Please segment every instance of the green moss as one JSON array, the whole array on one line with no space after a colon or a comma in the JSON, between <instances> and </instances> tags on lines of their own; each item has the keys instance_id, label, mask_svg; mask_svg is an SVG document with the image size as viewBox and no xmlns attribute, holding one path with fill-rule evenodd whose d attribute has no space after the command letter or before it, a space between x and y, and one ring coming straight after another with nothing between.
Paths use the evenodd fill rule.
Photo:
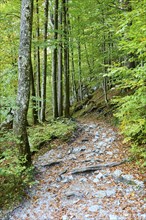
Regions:
<instances>
[{"instance_id":1,"label":"green moss","mask_svg":"<svg viewBox=\"0 0 146 220\"><path fill-rule=\"evenodd\" d=\"M41 143L49 141L52 139L57 138L65 141L68 140L72 133L76 128L76 123L68 119L60 119L56 120L49 121L51 122L49 123L44 123L40 125L30 127L29 130L29 140L31 147L31 151L37 151L38 149L38 147Z\"/></svg>"}]
</instances>

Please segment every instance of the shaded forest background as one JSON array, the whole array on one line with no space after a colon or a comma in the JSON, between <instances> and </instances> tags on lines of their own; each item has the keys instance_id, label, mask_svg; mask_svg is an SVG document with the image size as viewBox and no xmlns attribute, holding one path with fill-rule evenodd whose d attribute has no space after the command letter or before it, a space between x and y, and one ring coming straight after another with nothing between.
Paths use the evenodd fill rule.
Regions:
<instances>
[{"instance_id":1,"label":"shaded forest background","mask_svg":"<svg viewBox=\"0 0 146 220\"><path fill-rule=\"evenodd\" d=\"M146 140L145 138L146 134L146 4L144 0L134 0L136 1L124 0L119 1L107 0L102 1L94 0L75 1L64 0L60 1L56 0L35 0L33 6L33 12L30 72L30 96L26 127L28 135L30 152L32 154L39 149L38 144L58 137L65 140L70 137L71 132L76 128L76 123L70 118L94 111L99 115L110 114L114 114L112 119L120 128L125 137L125 142L129 143L133 153L133 157L138 159L142 165L145 165L144 161L146 156L145 148ZM0 53L2 58L0 62L1 70L1 101L0 105L1 139L1 177L3 185L6 184L9 191L16 187L25 184L30 181L27 174L32 172L32 167L26 168L27 153L19 150L19 154L17 148L20 143L19 135L13 137L13 119L18 108L16 101L18 97L17 89L18 85L18 60L20 43L20 21L22 17L21 5L19 0L11 1L6 1L2 0L0 4L1 32L1 46ZM98 103L102 95L102 103ZM82 110L79 115L77 110Z\"/></svg>"}]
</instances>

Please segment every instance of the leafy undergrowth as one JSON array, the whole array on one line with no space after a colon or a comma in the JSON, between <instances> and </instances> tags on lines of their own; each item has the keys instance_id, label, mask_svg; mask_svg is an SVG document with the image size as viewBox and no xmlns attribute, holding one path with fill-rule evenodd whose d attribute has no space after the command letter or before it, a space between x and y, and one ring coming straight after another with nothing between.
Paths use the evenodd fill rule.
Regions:
<instances>
[{"instance_id":1,"label":"leafy undergrowth","mask_svg":"<svg viewBox=\"0 0 146 220\"><path fill-rule=\"evenodd\" d=\"M27 170L25 166L22 166L21 162L18 158L18 151L15 145L15 139L13 136L13 132L9 130L9 133L6 132L1 134L0 153L0 207L4 208L8 208L12 207L18 203L19 203L21 199L25 196L25 189L32 186L34 183L33 179L34 173L34 169L35 168L31 167ZM44 144L47 151L52 148L51 140L55 139L59 139L62 141L68 141L74 132L77 126L75 122L71 120L65 119L53 121L49 123L40 124L36 126L28 127L29 136L29 140L31 147L31 152L37 152L39 155L39 148Z\"/></svg>"},{"instance_id":2,"label":"leafy undergrowth","mask_svg":"<svg viewBox=\"0 0 146 220\"><path fill-rule=\"evenodd\" d=\"M31 147L31 152L38 151L40 147L41 146L46 142L48 142L54 139L59 139L64 141L68 141L71 136L75 130L77 125L76 125L75 121L67 119L59 119L57 120L52 120L51 122L47 123L43 123L43 124L30 127L28 132L29 134L29 140Z\"/></svg>"}]
</instances>

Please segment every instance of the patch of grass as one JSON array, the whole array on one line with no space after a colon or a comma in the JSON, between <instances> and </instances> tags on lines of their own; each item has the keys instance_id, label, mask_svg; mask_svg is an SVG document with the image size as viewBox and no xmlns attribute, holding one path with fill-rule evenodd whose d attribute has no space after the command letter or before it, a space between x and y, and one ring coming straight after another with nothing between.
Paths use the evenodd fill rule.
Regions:
<instances>
[{"instance_id":1,"label":"patch of grass","mask_svg":"<svg viewBox=\"0 0 146 220\"><path fill-rule=\"evenodd\" d=\"M40 125L33 126L29 128L29 140L31 147L31 151L37 151L39 150L38 147L41 143L49 141L55 138L62 139L60 140L66 141L70 138L72 134L75 130L77 126L77 124L73 121L69 119L60 119L56 120L53 120L48 123L44 123Z\"/></svg>"}]
</instances>

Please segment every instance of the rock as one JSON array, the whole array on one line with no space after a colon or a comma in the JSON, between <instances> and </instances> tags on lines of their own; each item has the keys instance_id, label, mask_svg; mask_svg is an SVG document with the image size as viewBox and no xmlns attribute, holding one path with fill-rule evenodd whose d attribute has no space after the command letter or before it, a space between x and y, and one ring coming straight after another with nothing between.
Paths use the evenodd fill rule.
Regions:
<instances>
[{"instance_id":1,"label":"rock","mask_svg":"<svg viewBox=\"0 0 146 220\"><path fill-rule=\"evenodd\" d=\"M94 144L94 148L99 149L102 147L98 145L96 145Z\"/></svg>"},{"instance_id":2,"label":"rock","mask_svg":"<svg viewBox=\"0 0 146 220\"><path fill-rule=\"evenodd\" d=\"M94 196L98 198L101 198L106 197L106 191L100 190L96 192Z\"/></svg>"},{"instance_id":3,"label":"rock","mask_svg":"<svg viewBox=\"0 0 146 220\"><path fill-rule=\"evenodd\" d=\"M96 132L95 134L95 138L98 139L99 137L99 132Z\"/></svg>"},{"instance_id":4,"label":"rock","mask_svg":"<svg viewBox=\"0 0 146 220\"><path fill-rule=\"evenodd\" d=\"M90 158L94 157L95 153L93 152L89 154L87 154L87 158L89 158L92 157Z\"/></svg>"},{"instance_id":5,"label":"rock","mask_svg":"<svg viewBox=\"0 0 146 220\"><path fill-rule=\"evenodd\" d=\"M110 138L106 138L103 140L107 143L111 143L115 141L115 137L108 137Z\"/></svg>"},{"instance_id":6,"label":"rock","mask_svg":"<svg viewBox=\"0 0 146 220\"><path fill-rule=\"evenodd\" d=\"M114 215L109 215L109 219L112 220L120 220L120 218L118 216Z\"/></svg>"},{"instance_id":7,"label":"rock","mask_svg":"<svg viewBox=\"0 0 146 220\"><path fill-rule=\"evenodd\" d=\"M101 147L106 147L107 145L108 144L104 141L100 141L98 144L98 145L101 149Z\"/></svg>"},{"instance_id":8,"label":"rock","mask_svg":"<svg viewBox=\"0 0 146 220\"><path fill-rule=\"evenodd\" d=\"M131 175L122 175L122 176L125 180L130 181L134 179L135 178Z\"/></svg>"},{"instance_id":9,"label":"rock","mask_svg":"<svg viewBox=\"0 0 146 220\"><path fill-rule=\"evenodd\" d=\"M116 192L116 190L114 189L108 189L110 190L106 190L106 193L107 197L115 196Z\"/></svg>"},{"instance_id":10,"label":"rock","mask_svg":"<svg viewBox=\"0 0 146 220\"><path fill-rule=\"evenodd\" d=\"M98 173L98 175L96 175L96 178L101 179L99 178L103 178L103 174L102 173Z\"/></svg>"},{"instance_id":11,"label":"rock","mask_svg":"<svg viewBox=\"0 0 146 220\"><path fill-rule=\"evenodd\" d=\"M68 216L67 215L63 215L62 218L62 220L68 220Z\"/></svg>"},{"instance_id":12,"label":"rock","mask_svg":"<svg viewBox=\"0 0 146 220\"><path fill-rule=\"evenodd\" d=\"M98 178L96 178L92 180L94 181L92 182L96 183L100 181Z\"/></svg>"},{"instance_id":13,"label":"rock","mask_svg":"<svg viewBox=\"0 0 146 220\"><path fill-rule=\"evenodd\" d=\"M95 143L98 139L99 138L96 138L92 139L92 142Z\"/></svg>"},{"instance_id":14,"label":"rock","mask_svg":"<svg viewBox=\"0 0 146 220\"><path fill-rule=\"evenodd\" d=\"M87 182L87 179L86 178L82 178L81 177L80 182Z\"/></svg>"},{"instance_id":15,"label":"rock","mask_svg":"<svg viewBox=\"0 0 146 220\"><path fill-rule=\"evenodd\" d=\"M106 136L106 133L102 133L102 138L106 138L107 134Z\"/></svg>"},{"instance_id":16,"label":"rock","mask_svg":"<svg viewBox=\"0 0 146 220\"><path fill-rule=\"evenodd\" d=\"M116 169L112 175L114 178L117 178L121 176L122 172L122 171L117 169L117 171Z\"/></svg>"},{"instance_id":17,"label":"rock","mask_svg":"<svg viewBox=\"0 0 146 220\"><path fill-rule=\"evenodd\" d=\"M96 212L102 207L98 205L92 205L94 206L90 206L88 210L91 212Z\"/></svg>"},{"instance_id":18,"label":"rock","mask_svg":"<svg viewBox=\"0 0 146 220\"><path fill-rule=\"evenodd\" d=\"M73 148L72 153L76 153L74 154L81 152L81 151L85 151L86 150L86 146L83 146L79 147Z\"/></svg>"},{"instance_id":19,"label":"rock","mask_svg":"<svg viewBox=\"0 0 146 220\"><path fill-rule=\"evenodd\" d=\"M135 180L134 179L135 184L143 188L145 187L145 185L143 181Z\"/></svg>"},{"instance_id":20,"label":"rock","mask_svg":"<svg viewBox=\"0 0 146 220\"><path fill-rule=\"evenodd\" d=\"M72 155L70 159L72 160L76 160L77 159L75 155Z\"/></svg>"},{"instance_id":21,"label":"rock","mask_svg":"<svg viewBox=\"0 0 146 220\"><path fill-rule=\"evenodd\" d=\"M68 183L72 181L73 179L73 177L71 176L67 176L69 177L63 178L64 179L60 181L63 183Z\"/></svg>"},{"instance_id":22,"label":"rock","mask_svg":"<svg viewBox=\"0 0 146 220\"><path fill-rule=\"evenodd\" d=\"M112 156L113 156L113 153L111 151L107 151L106 154Z\"/></svg>"},{"instance_id":23,"label":"rock","mask_svg":"<svg viewBox=\"0 0 146 220\"><path fill-rule=\"evenodd\" d=\"M98 126L96 124L92 124L90 125L89 126L90 129L94 129Z\"/></svg>"}]
</instances>

